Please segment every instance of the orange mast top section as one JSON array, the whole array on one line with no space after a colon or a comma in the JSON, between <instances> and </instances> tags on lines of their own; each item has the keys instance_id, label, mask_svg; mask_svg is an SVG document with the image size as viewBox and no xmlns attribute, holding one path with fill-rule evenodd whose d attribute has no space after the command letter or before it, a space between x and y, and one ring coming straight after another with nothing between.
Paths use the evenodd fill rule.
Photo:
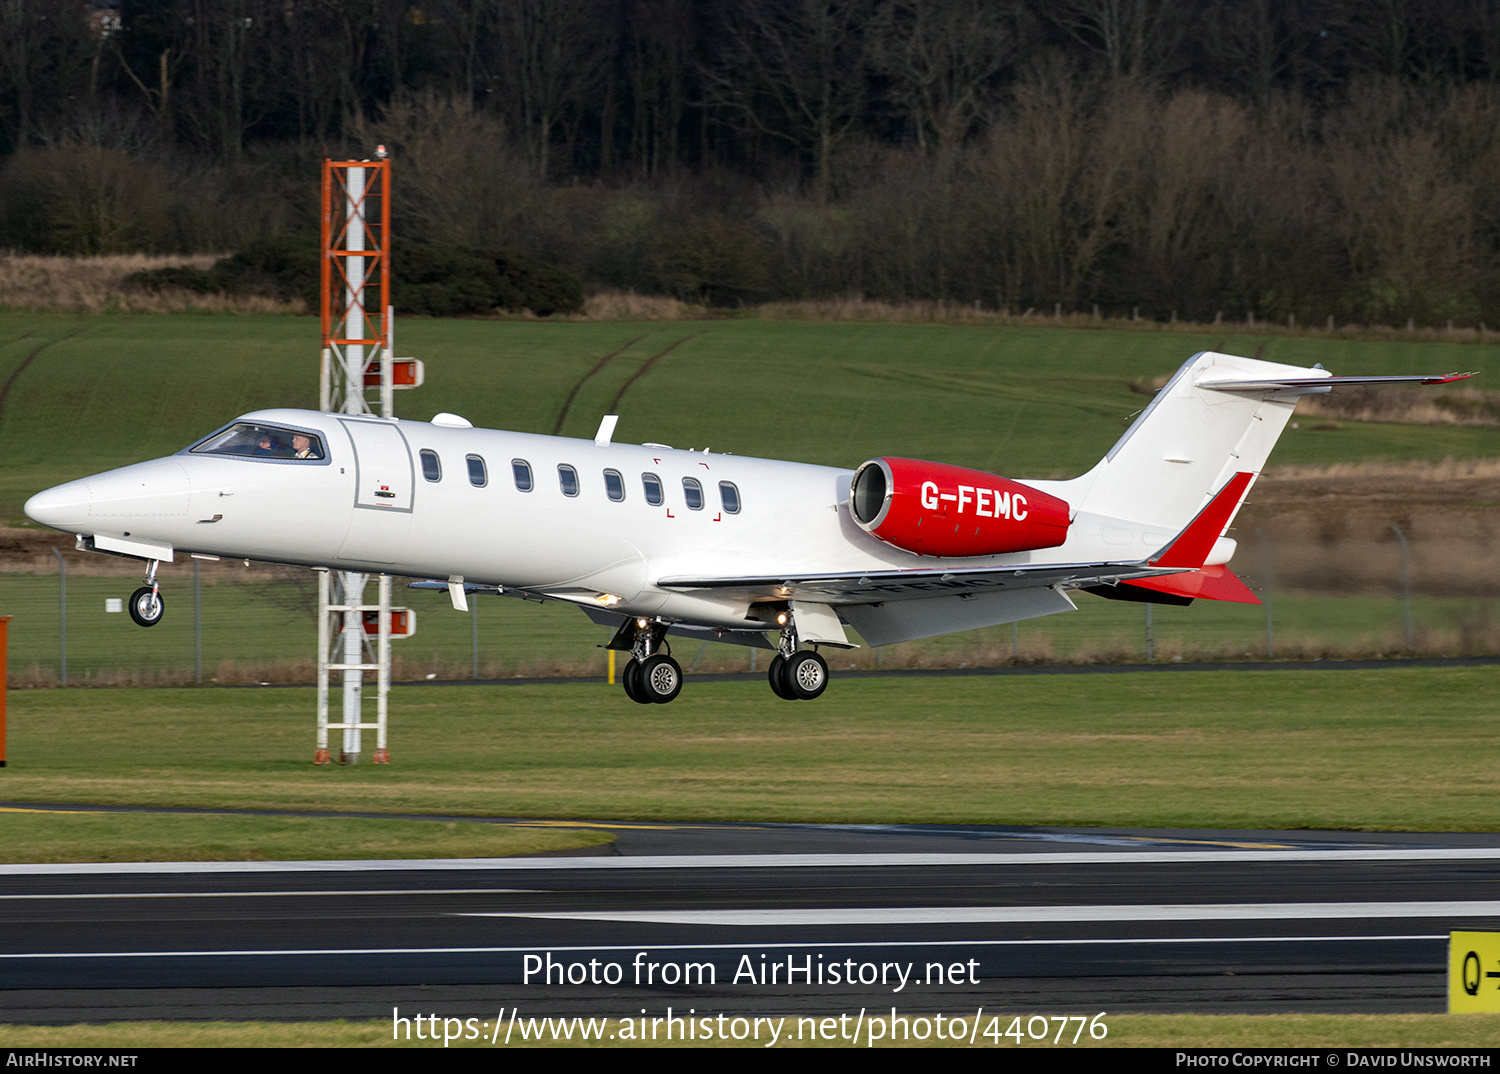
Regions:
<instances>
[{"instance_id":1,"label":"orange mast top section","mask_svg":"<svg viewBox=\"0 0 1500 1074\"><path fill-rule=\"evenodd\" d=\"M390 163L388 159L337 162L325 159L322 171L321 240L321 286L322 346L354 344L380 346L387 340L386 314L390 307Z\"/></svg>"}]
</instances>

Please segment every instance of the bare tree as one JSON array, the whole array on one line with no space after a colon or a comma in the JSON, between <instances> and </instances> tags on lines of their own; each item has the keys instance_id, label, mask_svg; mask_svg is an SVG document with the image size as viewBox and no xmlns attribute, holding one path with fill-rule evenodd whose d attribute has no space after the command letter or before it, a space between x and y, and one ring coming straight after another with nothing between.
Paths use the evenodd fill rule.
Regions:
<instances>
[{"instance_id":1,"label":"bare tree","mask_svg":"<svg viewBox=\"0 0 1500 1074\"><path fill-rule=\"evenodd\" d=\"M881 5L872 24L870 51L873 68L891 81L890 97L908 118L921 148L935 147L940 156L963 141L983 111L988 99L996 90L997 75L1014 62L1027 35L1023 26L1030 18L1020 3L994 3L987 0L889 0Z\"/></svg>"},{"instance_id":2,"label":"bare tree","mask_svg":"<svg viewBox=\"0 0 1500 1074\"><path fill-rule=\"evenodd\" d=\"M1085 47L1103 57L1108 74L1112 78L1130 76L1154 78L1167 74L1188 25L1189 9L1183 0L1058 0L1050 11L1057 24Z\"/></svg>"},{"instance_id":3,"label":"bare tree","mask_svg":"<svg viewBox=\"0 0 1500 1074\"><path fill-rule=\"evenodd\" d=\"M90 29L83 4L60 4L52 0L0 0L0 116L12 148L19 149L33 142L44 125L65 125L91 86L90 73L100 40Z\"/></svg>"},{"instance_id":4,"label":"bare tree","mask_svg":"<svg viewBox=\"0 0 1500 1074\"><path fill-rule=\"evenodd\" d=\"M626 70L631 101L630 136L630 162L637 175L646 176L670 167L680 160L679 136L687 101L687 82L695 33L690 0L631 0L624 22L628 32L624 48Z\"/></svg>"},{"instance_id":5,"label":"bare tree","mask_svg":"<svg viewBox=\"0 0 1500 1074\"><path fill-rule=\"evenodd\" d=\"M1296 0L1241 0L1221 6L1204 20L1203 37L1208 51L1226 89L1247 95L1257 101L1264 101L1290 70L1292 54L1296 47Z\"/></svg>"},{"instance_id":6,"label":"bare tree","mask_svg":"<svg viewBox=\"0 0 1500 1074\"><path fill-rule=\"evenodd\" d=\"M1013 104L993 124L978 175L994 192L985 226L994 234L1001 304L1059 304L1075 310L1082 295L1092 289L1105 250L1118 239L1122 213L1134 194L1149 103L1144 92L1128 83L1090 84L1062 65L1054 65L1017 86ZM1108 100L1117 116L1113 122L1100 121L1098 100Z\"/></svg>"},{"instance_id":7,"label":"bare tree","mask_svg":"<svg viewBox=\"0 0 1500 1074\"><path fill-rule=\"evenodd\" d=\"M378 122L358 125L359 138L368 144L382 143L389 146L397 176L392 188L395 232L458 246L502 248L513 244L517 221L536 207L537 182L523 157L511 147L500 120L474 108L465 96L445 100L428 93L393 103Z\"/></svg>"},{"instance_id":8,"label":"bare tree","mask_svg":"<svg viewBox=\"0 0 1500 1074\"><path fill-rule=\"evenodd\" d=\"M491 69L501 93L501 108L508 114L515 129L521 131L540 177L547 178L551 167L551 146L560 128L571 150L583 108L607 71L610 55L600 31L603 13L595 0L493 0L494 58Z\"/></svg>"},{"instance_id":9,"label":"bare tree","mask_svg":"<svg viewBox=\"0 0 1500 1074\"><path fill-rule=\"evenodd\" d=\"M871 0L744 0L725 8L720 61L705 70L715 101L738 117L746 127L795 147L813 160L819 199L826 200L831 189L833 152L859 123L866 99L865 29L871 9Z\"/></svg>"},{"instance_id":10,"label":"bare tree","mask_svg":"<svg viewBox=\"0 0 1500 1074\"><path fill-rule=\"evenodd\" d=\"M1375 321L1414 319L1426 322L1472 315L1475 219L1469 192L1450 170L1424 103L1398 83L1372 79L1352 93L1348 105L1327 117L1323 127L1327 178L1336 205L1333 223L1344 246L1355 311Z\"/></svg>"},{"instance_id":11,"label":"bare tree","mask_svg":"<svg viewBox=\"0 0 1500 1074\"><path fill-rule=\"evenodd\" d=\"M1249 132L1243 108L1228 99L1200 91L1185 90L1155 104L1145 118L1143 165L1136 202L1125 215L1142 291L1160 307L1183 308L1209 301L1203 293L1217 283L1209 266L1215 230L1223 227L1220 179L1235 170L1243 157Z\"/></svg>"},{"instance_id":12,"label":"bare tree","mask_svg":"<svg viewBox=\"0 0 1500 1074\"><path fill-rule=\"evenodd\" d=\"M274 5L266 0L194 0L192 62L194 92L184 111L199 144L227 160L236 160L243 150L246 130L251 120L251 110L264 111L260 85L269 73L269 57L261 54L266 31L274 18Z\"/></svg>"}]
</instances>

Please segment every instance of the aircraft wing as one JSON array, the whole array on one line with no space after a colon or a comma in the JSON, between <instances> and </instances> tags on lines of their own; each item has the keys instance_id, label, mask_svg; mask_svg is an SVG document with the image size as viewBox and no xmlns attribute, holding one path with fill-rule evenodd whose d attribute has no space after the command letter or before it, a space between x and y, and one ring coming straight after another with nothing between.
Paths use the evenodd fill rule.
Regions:
<instances>
[{"instance_id":1,"label":"aircraft wing","mask_svg":"<svg viewBox=\"0 0 1500 1074\"><path fill-rule=\"evenodd\" d=\"M938 568L765 577L661 579L657 584L663 588L681 590L711 590L753 602L760 600L787 601L801 624L799 605L821 605L856 630L867 644L881 646L952 632L1010 623L1076 609L1066 590L1081 587L1110 587L1129 580L1187 573L1185 568L1155 568L1143 563L1078 563L994 568ZM823 630L818 641L847 645L840 630Z\"/></svg>"}]
</instances>

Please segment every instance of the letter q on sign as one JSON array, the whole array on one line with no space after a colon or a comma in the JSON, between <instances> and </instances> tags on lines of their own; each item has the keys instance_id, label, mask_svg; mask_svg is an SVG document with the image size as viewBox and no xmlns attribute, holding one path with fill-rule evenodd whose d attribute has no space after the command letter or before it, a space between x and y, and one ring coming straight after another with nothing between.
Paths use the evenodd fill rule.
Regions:
<instances>
[{"instance_id":1,"label":"letter q on sign","mask_svg":"<svg viewBox=\"0 0 1500 1074\"><path fill-rule=\"evenodd\" d=\"M1448 1009L1450 1013L1500 1013L1500 932L1451 932L1449 946L1449 968Z\"/></svg>"}]
</instances>

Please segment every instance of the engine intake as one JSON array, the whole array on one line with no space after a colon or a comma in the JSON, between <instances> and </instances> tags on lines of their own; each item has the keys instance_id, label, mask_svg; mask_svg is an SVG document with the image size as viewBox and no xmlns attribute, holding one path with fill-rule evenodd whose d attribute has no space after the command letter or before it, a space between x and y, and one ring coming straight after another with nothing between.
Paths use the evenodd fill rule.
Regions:
<instances>
[{"instance_id":1,"label":"engine intake","mask_svg":"<svg viewBox=\"0 0 1500 1074\"><path fill-rule=\"evenodd\" d=\"M971 557L1055 547L1064 543L1071 518L1067 502L1020 482L976 470L939 463L900 458L878 458L865 462L856 472L851 488L850 507L857 525L877 538L905 551L940 557Z\"/></svg>"}]
</instances>

